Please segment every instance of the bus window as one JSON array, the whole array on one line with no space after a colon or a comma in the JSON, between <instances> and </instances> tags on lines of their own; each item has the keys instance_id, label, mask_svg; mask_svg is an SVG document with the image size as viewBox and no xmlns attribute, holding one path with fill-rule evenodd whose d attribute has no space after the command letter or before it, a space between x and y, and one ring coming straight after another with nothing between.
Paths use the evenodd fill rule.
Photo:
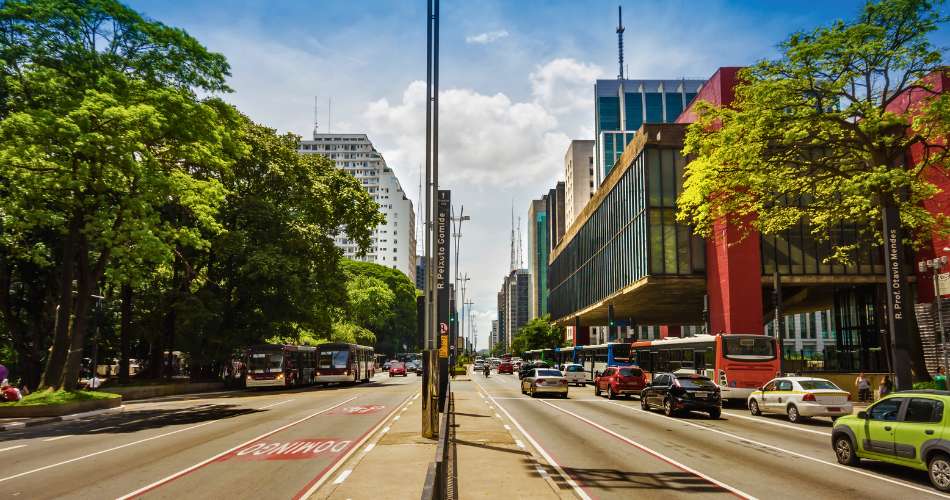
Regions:
<instances>
[{"instance_id":1,"label":"bus window","mask_svg":"<svg viewBox=\"0 0 950 500\"><path fill-rule=\"evenodd\" d=\"M736 360L770 360L775 358L775 340L771 337L763 335L751 335L739 337L724 337L722 342L723 348L723 354L726 358Z\"/></svg>"},{"instance_id":2,"label":"bus window","mask_svg":"<svg viewBox=\"0 0 950 500\"><path fill-rule=\"evenodd\" d=\"M613 361L616 363L627 363L631 361L631 350L629 344L616 344L612 346L613 354Z\"/></svg>"},{"instance_id":3,"label":"bus window","mask_svg":"<svg viewBox=\"0 0 950 500\"><path fill-rule=\"evenodd\" d=\"M253 353L249 359L248 368L251 370L262 370L266 371L273 370L281 370L283 366L283 354Z\"/></svg>"},{"instance_id":4,"label":"bus window","mask_svg":"<svg viewBox=\"0 0 950 500\"><path fill-rule=\"evenodd\" d=\"M343 369L348 368L349 352L344 350L338 351L320 351L320 357L319 368L326 369Z\"/></svg>"}]
</instances>

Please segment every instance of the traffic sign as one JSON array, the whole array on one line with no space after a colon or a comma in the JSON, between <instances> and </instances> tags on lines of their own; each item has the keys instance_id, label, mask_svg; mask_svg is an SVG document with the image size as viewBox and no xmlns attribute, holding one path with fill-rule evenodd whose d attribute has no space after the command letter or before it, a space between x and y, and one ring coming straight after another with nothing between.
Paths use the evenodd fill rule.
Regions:
<instances>
[{"instance_id":1,"label":"traffic sign","mask_svg":"<svg viewBox=\"0 0 950 500\"><path fill-rule=\"evenodd\" d=\"M448 325L444 322L440 322L440 334L444 335L448 333Z\"/></svg>"},{"instance_id":2,"label":"traffic sign","mask_svg":"<svg viewBox=\"0 0 950 500\"><path fill-rule=\"evenodd\" d=\"M448 335L444 334L440 336L439 357L442 358L448 358L448 352L449 346Z\"/></svg>"}]
</instances>

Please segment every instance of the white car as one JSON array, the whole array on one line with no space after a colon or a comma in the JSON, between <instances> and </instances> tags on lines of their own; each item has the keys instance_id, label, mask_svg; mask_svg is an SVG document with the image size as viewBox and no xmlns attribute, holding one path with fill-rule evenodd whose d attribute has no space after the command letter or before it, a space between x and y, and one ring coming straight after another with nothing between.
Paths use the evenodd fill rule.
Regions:
<instances>
[{"instance_id":1,"label":"white car","mask_svg":"<svg viewBox=\"0 0 950 500\"><path fill-rule=\"evenodd\" d=\"M582 365L573 363L569 363L564 365L562 372L569 384L581 386L586 385L587 377L587 373Z\"/></svg>"},{"instance_id":2,"label":"white car","mask_svg":"<svg viewBox=\"0 0 950 500\"><path fill-rule=\"evenodd\" d=\"M753 391L747 401L750 412L754 415L765 413L775 413L787 415L789 422L798 422L804 417L827 416L834 418L852 414L852 405L849 392L842 390L833 383L825 379L809 377L781 377L772 380L763 387Z\"/></svg>"}]
</instances>

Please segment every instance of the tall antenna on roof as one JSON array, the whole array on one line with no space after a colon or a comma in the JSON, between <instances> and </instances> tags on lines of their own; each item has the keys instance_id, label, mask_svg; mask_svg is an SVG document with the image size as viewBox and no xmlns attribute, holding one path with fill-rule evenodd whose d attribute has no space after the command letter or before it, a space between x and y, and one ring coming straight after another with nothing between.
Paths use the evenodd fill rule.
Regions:
<instances>
[{"instance_id":1,"label":"tall antenna on roof","mask_svg":"<svg viewBox=\"0 0 950 500\"><path fill-rule=\"evenodd\" d=\"M313 96L313 137L315 141L317 137L317 131L320 127L320 96Z\"/></svg>"},{"instance_id":2,"label":"tall antenna on roof","mask_svg":"<svg viewBox=\"0 0 950 500\"><path fill-rule=\"evenodd\" d=\"M619 69L618 80L624 80L624 67L623 44L623 38L624 28L622 24L622 6L618 4L618 24L616 31L618 38Z\"/></svg>"},{"instance_id":3,"label":"tall antenna on roof","mask_svg":"<svg viewBox=\"0 0 950 500\"><path fill-rule=\"evenodd\" d=\"M328 133L332 133L332 97L328 97Z\"/></svg>"},{"instance_id":4,"label":"tall antenna on roof","mask_svg":"<svg viewBox=\"0 0 950 500\"><path fill-rule=\"evenodd\" d=\"M514 213L514 204L512 198L511 215L511 224L510 247L510 267L509 271L516 269L516 257L515 236Z\"/></svg>"}]
</instances>

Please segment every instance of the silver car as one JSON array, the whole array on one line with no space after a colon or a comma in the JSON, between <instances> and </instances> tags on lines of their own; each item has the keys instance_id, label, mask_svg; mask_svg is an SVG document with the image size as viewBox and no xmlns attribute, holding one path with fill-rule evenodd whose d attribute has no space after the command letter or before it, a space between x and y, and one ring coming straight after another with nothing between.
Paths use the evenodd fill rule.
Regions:
<instances>
[{"instance_id":1,"label":"silver car","mask_svg":"<svg viewBox=\"0 0 950 500\"><path fill-rule=\"evenodd\" d=\"M561 372L555 369L543 368L534 369L521 380L521 390L522 394L527 394L533 397L540 393L551 393L559 395L562 398L568 398L568 382Z\"/></svg>"}]
</instances>

